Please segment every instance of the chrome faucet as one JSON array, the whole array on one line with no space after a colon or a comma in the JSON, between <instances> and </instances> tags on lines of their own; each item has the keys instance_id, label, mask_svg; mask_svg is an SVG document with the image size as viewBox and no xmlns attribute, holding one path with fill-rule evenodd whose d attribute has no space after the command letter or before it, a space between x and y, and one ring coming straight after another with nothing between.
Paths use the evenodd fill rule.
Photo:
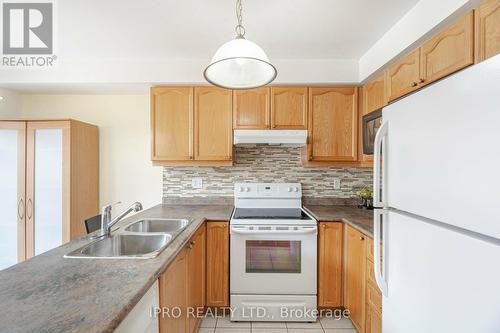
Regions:
<instances>
[{"instance_id":1,"label":"chrome faucet","mask_svg":"<svg viewBox=\"0 0 500 333\"><path fill-rule=\"evenodd\" d=\"M101 219L101 229L100 233L98 237L109 236L111 231L111 227L122 219L131 212L137 212L143 209L141 202L136 202L125 210L112 220L111 219L111 215L112 205L107 205L102 208Z\"/></svg>"}]
</instances>

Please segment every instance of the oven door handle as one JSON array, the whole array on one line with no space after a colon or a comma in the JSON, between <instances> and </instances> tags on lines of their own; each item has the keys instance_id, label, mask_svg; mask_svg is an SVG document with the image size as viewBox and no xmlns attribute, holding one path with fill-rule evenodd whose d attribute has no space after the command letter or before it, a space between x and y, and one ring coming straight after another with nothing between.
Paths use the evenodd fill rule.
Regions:
<instances>
[{"instance_id":1,"label":"oven door handle","mask_svg":"<svg viewBox=\"0 0 500 333\"><path fill-rule=\"evenodd\" d=\"M317 228L311 228L295 230L243 230L236 228L231 228L231 233L247 235L278 234L316 234L317 232Z\"/></svg>"}]
</instances>

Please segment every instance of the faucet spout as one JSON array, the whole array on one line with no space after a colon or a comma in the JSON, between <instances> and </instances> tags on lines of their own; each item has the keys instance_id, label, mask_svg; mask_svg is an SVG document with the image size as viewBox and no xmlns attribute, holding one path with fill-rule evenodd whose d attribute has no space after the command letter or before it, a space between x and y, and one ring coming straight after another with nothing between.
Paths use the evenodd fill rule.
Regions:
<instances>
[{"instance_id":1,"label":"faucet spout","mask_svg":"<svg viewBox=\"0 0 500 333\"><path fill-rule=\"evenodd\" d=\"M103 207L102 211L101 228L101 232L100 236L109 236L111 231L112 226L113 226L127 215L132 212L137 212L142 210L144 208L140 202L135 202L130 206L118 215L118 216L111 220L111 205L106 205L108 206Z\"/></svg>"}]
</instances>

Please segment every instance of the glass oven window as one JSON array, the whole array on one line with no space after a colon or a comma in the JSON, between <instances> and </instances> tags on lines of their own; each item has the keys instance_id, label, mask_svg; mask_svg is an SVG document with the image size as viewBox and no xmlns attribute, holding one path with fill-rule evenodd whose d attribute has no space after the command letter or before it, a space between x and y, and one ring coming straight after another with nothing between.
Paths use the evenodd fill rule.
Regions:
<instances>
[{"instance_id":1,"label":"glass oven window","mask_svg":"<svg viewBox=\"0 0 500 333\"><path fill-rule=\"evenodd\" d=\"M246 240L246 273L301 273L301 241L271 240Z\"/></svg>"}]
</instances>

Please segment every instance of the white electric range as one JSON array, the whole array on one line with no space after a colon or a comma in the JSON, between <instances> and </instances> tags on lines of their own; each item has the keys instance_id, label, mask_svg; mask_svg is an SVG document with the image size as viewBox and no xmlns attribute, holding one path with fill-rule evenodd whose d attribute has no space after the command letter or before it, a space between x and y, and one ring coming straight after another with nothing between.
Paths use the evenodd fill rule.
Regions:
<instances>
[{"instance_id":1,"label":"white electric range","mask_svg":"<svg viewBox=\"0 0 500 333\"><path fill-rule=\"evenodd\" d=\"M230 223L230 299L232 311L231 321L316 321L315 311L317 303L317 221L302 209L302 192L300 183L237 183L234 187L235 208Z\"/></svg>"}]
</instances>

